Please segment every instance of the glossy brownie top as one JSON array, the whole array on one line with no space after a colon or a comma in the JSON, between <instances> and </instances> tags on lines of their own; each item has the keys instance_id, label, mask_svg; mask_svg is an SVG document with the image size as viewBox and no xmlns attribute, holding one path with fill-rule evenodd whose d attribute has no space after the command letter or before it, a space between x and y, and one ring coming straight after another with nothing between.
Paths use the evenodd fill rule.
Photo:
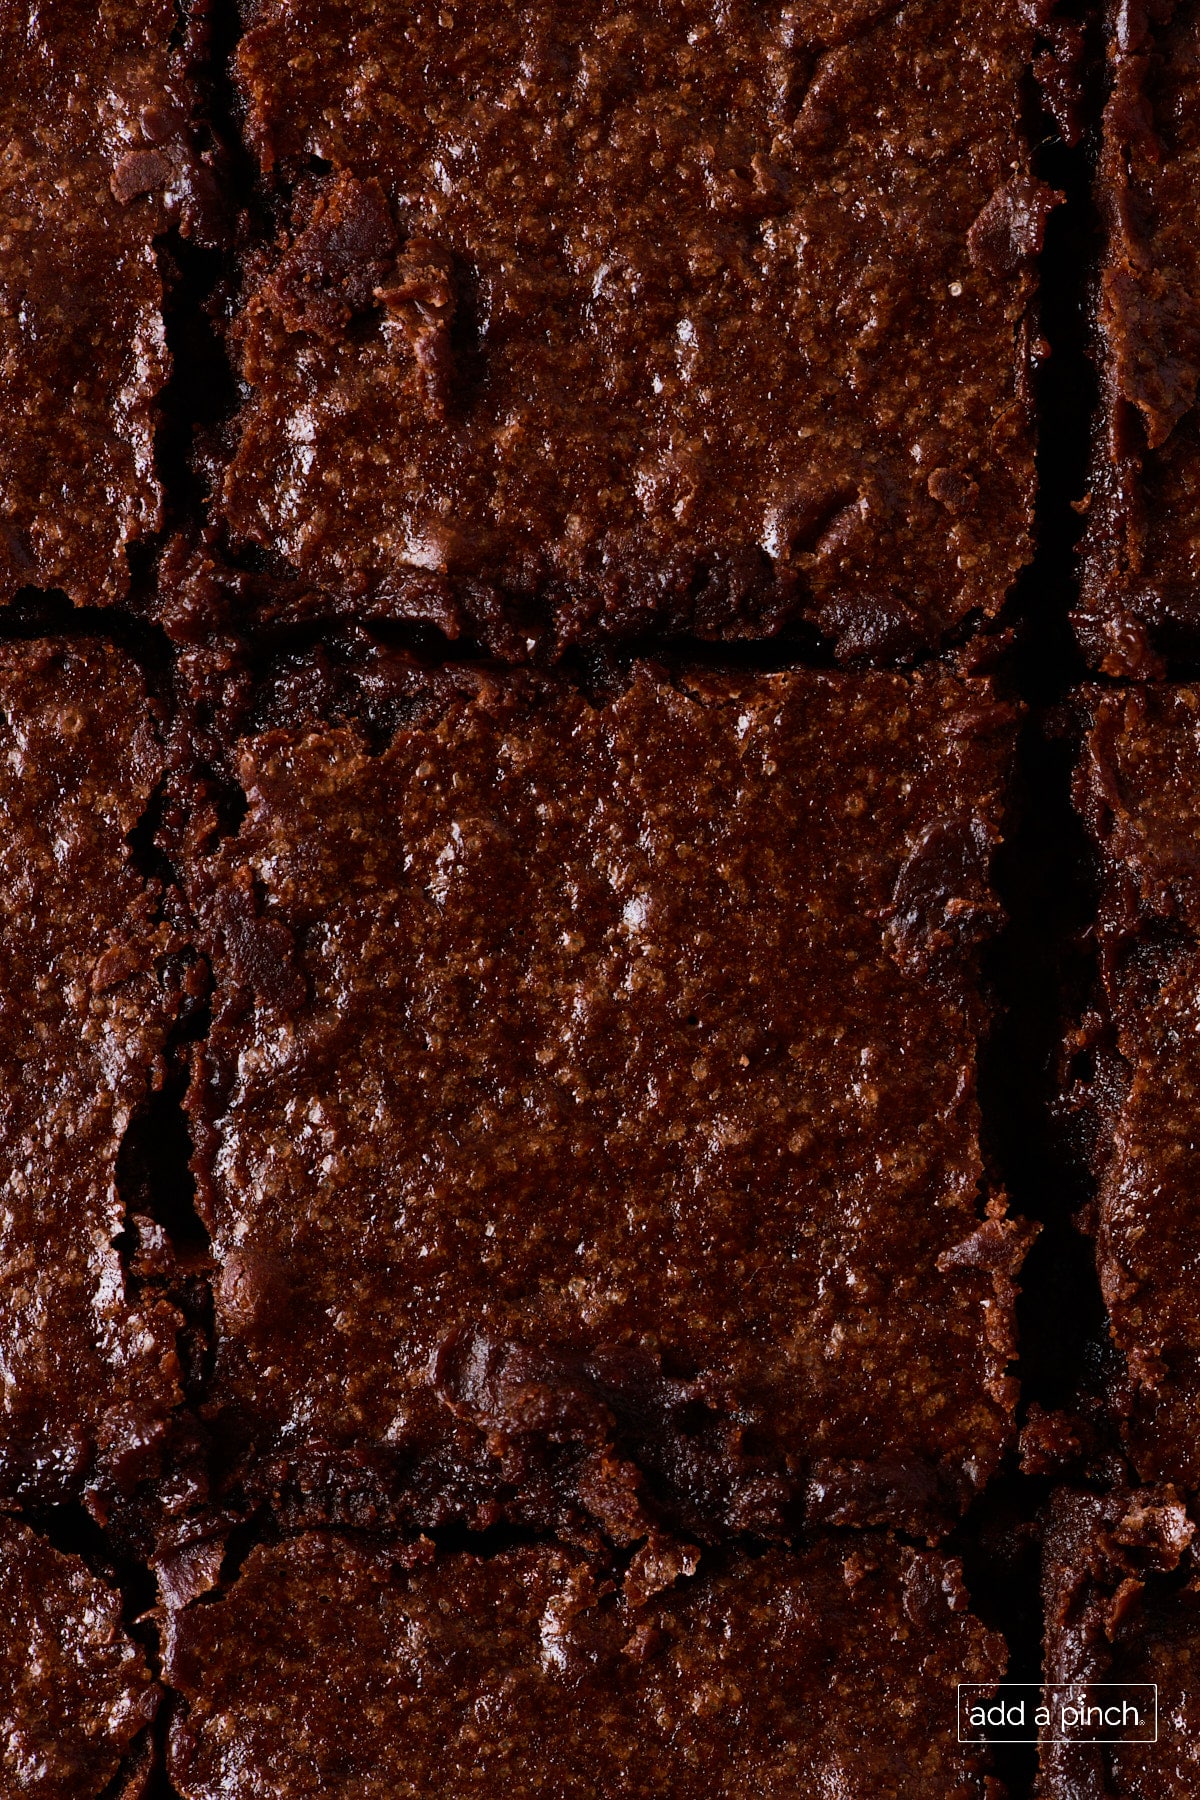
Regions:
<instances>
[{"instance_id":1,"label":"glossy brownie top","mask_svg":"<svg viewBox=\"0 0 1200 1800\"><path fill-rule=\"evenodd\" d=\"M662 629L760 637L791 616L812 621L845 656L910 657L977 615L994 615L1030 551L1033 475L1025 322L1048 193L1030 179L1020 110L1035 34L1021 5L923 0L760 8L749 0L499 8L477 2L306 6L267 0L253 8L236 57L237 88L276 234L247 252L234 345L248 389L216 506L234 539L262 546L323 590L326 607L429 619L519 657L527 646Z\"/></svg>"},{"instance_id":2,"label":"glossy brownie top","mask_svg":"<svg viewBox=\"0 0 1200 1800\"><path fill-rule=\"evenodd\" d=\"M777 1529L792 1503L826 1519L938 1521L988 1477L1010 1435L1013 1277L1025 1238L987 1191L977 1134L975 1043L985 1019L973 949L999 920L987 873L999 828L1016 720L983 680L808 675L667 677L643 667L616 696L594 704L568 685L460 673L381 746L352 724L300 723L243 740L235 758L249 808L236 834L189 863L188 883L215 974L214 1014L190 1096L202 1212L214 1238L217 1345L210 1406L223 1434L253 1457L379 1451L403 1471L407 1506L433 1481L460 1507L472 1464L493 1501L535 1504L524 1456L540 1443L587 1509L620 1538L646 1529L640 1480L699 1528Z\"/></svg>"},{"instance_id":3,"label":"glossy brownie top","mask_svg":"<svg viewBox=\"0 0 1200 1800\"><path fill-rule=\"evenodd\" d=\"M1200 809L1200 690L1188 687L1151 687L1095 694L1077 781L1077 800L1100 851L1101 887L1097 922L1101 983L1099 1012L1084 1028L1098 1052L1095 1093L1100 1129L1098 1142L1097 1257L1114 1340L1126 1359L1131 1385L1128 1443L1140 1476L1200 1487L1195 1421L1200 1400L1200 1280L1195 1245L1200 1185L1200 959L1196 948L1200 895L1196 848Z\"/></svg>"},{"instance_id":4,"label":"glossy brownie top","mask_svg":"<svg viewBox=\"0 0 1200 1800\"><path fill-rule=\"evenodd\" d=\"M847 1800L907 1799L984 1800L980 1755L953 1742L954 1683L995 1679L1003 1669L1003 1645L970 1615L957 1563L862 1537L793 1555L740 1558L671 1586L677 1565L631 1596L576 1556L551 1546L511 1550L485 1560L467 1554L413 1555L325 1537L308 1537L253 1551L234 1584L171 1619L165 1672L183 1701L172 1725L170 1773L182 1800L213 1800L233 1792L288 1799L433 1795L452 1800L489 1793L608 1796L669 1793L680 1800L835 1793Z\"/></svg>"},{"instance_id":5,"label":"glossy brownie top","mask_svg":"<svg viewBox=\"0 0 1200 1800\"><path fill-rule=\"evenodd\" d=\"M1190 0L1127 7L1111 0L1108 8L1111 91L1105 115L1097 195L1108 233L1097 294L1098 359L1102 370L1102 402L1096 428L1083 594L1076 620L1092 662L1113 674L1154 675L1163 656L1195 657L1200 640L1197 563L1200 552L1200 436L1196 408L1200 361L1200 246L1194 224L1200 193L1200 12Z\"/></svg>"},{"instance_id":6,"label":"glossy brownie top","mask_svg":"<svg viewBox=\"0 0 1200 1800\"><path fill-rule=\"evenodd\" d=\"M4 1375L4 1427L0 1435L0 1500L79 1498L84 1486L125 1485L150 1467L178 1393L174 1312L131 1282L123 1251L133 1226L116 1183L118 1158L130 1123L147 1098L174 1009L161 980L172 934L155 918L157 898L137 868L128 839L149 804L163 765L142 675L128 658L108 645L46 641L0 645L0 1125L0 1362Z\"/></svg>"},{"instance_id":7,"label":"glossy brownie top","mask_svg":"<svg viewBox=\"0 0 1200 1800\"><path fill-rule=\"evenodd\" d=\"M1094 1491L1058 1490L1047 1509L1044 1540L1044 1680L1054 1684L1102 1684L1082 1695L1092 1705L1128 1700L1141 1707L1149 1696L1119 1691L1122 1684L1156 1685L1157 1742L1140 1742L1146 1725L1127 1725L1128 1742L1041 1744L1038 1800L1181 1800L1195 1793L1200 1774L1200 1713L1197 1706L1197 1676L1200 1671L1200 1594L1192 1548L1194 1526L1173 1488Z\"/></svg>"},{"instance_id":8,"label":"glossy brownie top","mask_svg":"<svg viewBox=\"0 0 1200 1800\"><path fill-rule=\"evenodd\" d=\"M0 1792L37 1800L94 1800L119 1791L122 1800L134 1800L143 1790L142 1770L149 1749L143 1734L155 1715L158 1697L143 1655L122 1626L120 1596L92 1574L78 1556L62 1553L18 1521L0 1515ZM123 1771L128 1779L116 1790L109 1786Z\"/></svg>"},{"instance_id":9,"label":"glossy brownie top","mask_svg":"<svg viewBox=\"0 0 1200 1800\"><path fill-rule=\"evenodd\" d=\"M161 524L162 493L156 463L157 398L169 372L157 237L172 219L200 239L214 230L215 185L195 153L184 51L176 42L180 9L166 0L57 0L48 6L17 0L0 11L0 414L0 604L24 586L63 589L79 604L122 600L129 583L128 548Z\"/></svg>"}]
</instances>

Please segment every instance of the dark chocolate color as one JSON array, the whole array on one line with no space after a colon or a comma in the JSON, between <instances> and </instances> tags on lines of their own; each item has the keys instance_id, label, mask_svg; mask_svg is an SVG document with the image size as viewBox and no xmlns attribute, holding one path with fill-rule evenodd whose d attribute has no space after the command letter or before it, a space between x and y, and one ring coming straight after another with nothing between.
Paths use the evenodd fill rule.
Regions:
<instances>
[{"instance_id":1,"label":"dark chocolate color","mask_svg":"<svg viewBox=\"0 0 1200 1800\"><path fill-rule=\"evenodd\" d=\"M1200 690L1183 686L1135 688L1090 696L1091 718L1077 780L1077 801L1099 850L1101 881L1097 926L1100 972L1097 1012L1084 1023L1081 1044L1094 1048L1097 1066L1092 1096L1098 1115L1097 1261L1114 1341L1126 1359L1130 1393L1113 1395L1118 1408L1125 1410L1128 1446L1139 1476L1200 1490L1200 1270L1196 1228L1200 1212L1200 963L1196 943L1200 912Z\"/></svg>"},{"instance_id":2,"label":"dark chocolate color","mask_svg":"<svg viewBox=\"0 0 1200 1800\"><path fill-rule=\"evenodd\" d=\"M133 1800L143 1793L150 1758L146 1731L157 1710L159 1691L151 1679L142 1653L122 1628L120 1596L91 1573L79 1557L59 1552L24 1525L0 1514L0 1794L7 1800Z\"/></svg>"},{"instance_id":3,"label":"dark chocolate color","mask_svg":"<svg viewBox=\"0 0 1200 1800\"><path fill-rule=\"evenodd\" d=\"M249 809L235 837L191 859L187 878L215 975L215 1008L190 1095L201 1211L213 1237L217 1342L209 1412L223 1439L303 1505L332 1505L328 1485L399 1481L404 1517L554 1517L563 1494L620 1540L640 1536L656 1504L701 1533L724 1527L776 1532L794 1506L816 1519L936 1530L994 1470L1011 1432L1014 1278L1028 1238L984 1178L974 1063L985 1018L974 951L1000 916L987 874L1002 815L1016 719L983 679L696 674L676 686L643 667L619 696L594 706L568 686L461 673L379 750L350 723L280 728L242 742L236 760Z\"/></svg>"},{"instance_id":4,"label":"dark chocolate color","mask_svg":"<svg viewBox=\"0 0 1200 1800\"><path fill-rule=\"evenodd\" d=\"M127 1485L151 1467L178 1394L174 1312L151 1294L132 1290L117 1239L131 1225L115 1181L123 1136L155 1077L174 1006L162 983L173 934L155 918L156 896L136 867L129 843L163 768L141 672L122 652L97 644L44 641L0 645L0 1296L0 1499L78 1497L85 1487Z\"/></svg>"},{"instance_id":5,"label":"dark chocolate color","mask_svg":"<svg viewBox=\"0 0 1200 1800\"><path fill-rule=\"evenodd\" d=\"M906 658L999 608L1029 554L1034 480L1028 333L1035 256L1052 195L1032 178L1021 120L1041 9L1006 0L810 0L806 5L557 3L513 9L467 0L374 5L261 0L235 63L247 138L281 234L245 259L244 303L233 336L247 390L216 508L235 541L261 546L323 591L323 607L432 621L517 657L546 636L558 643L662 629L760 637L794 616L815 623L845 657Z\"/></svg>"},{"instance_id":6,"label":"dark chocolate color","mask_svg":"<svg viewBox=\"0 0 1200 1800\"><path fill-rule=\"evenodd\" d=\"M253 1551L237 1580L214 1602L202 1602L171 1618L165 1671L184 1701L171 1730L170 1772L184 1800L458 1800L499 1793L572 1799L671 1795L673 1800L793 1800L800 1794L838 1795L839 1800L999 1800L999 1790L982 1775L980 1753L954 1742L955 1682L995 1680L1004 1667L1003 1644L971 1617L957 1562L865 1538L730 1563L660 1591L615 1593L596 1571L554 1546L513 1550L487 1560L456 1553L424 1561L323 1536Z\"/></svg>"},{"instance_id":7,"label":"dark chocolate color","mask_svg":"<svg viewBox=\"0 0 1200 1800\"><path fill-rule=\"evenodd\" d=\"M1117 676L1156 674L1164 654L1195 660L1200 641L1200 420L1195 403L1200 367L1200 240L1194 226L1200 199L1200 9L1190 0L1107 0L1107 38L1111 89L1105 113L1097 190L1106 240L1097 294L1096 354L1102 377L1102 405L1096 425L1083 594L1076 621L1085 649L1095 665Z\"/></svg>"},{"instance_id":8,"label":"dark chocolate color","mask_svg":"<svg viewBox=\"0 0 1200 1800\"><path fill-rule=\"evenodd\" d=\"M1053 1684L1158 1684L1158 1742L1114 1744L1041 1744L1038 1800L1191 1800L1200 1785L1200 1588L1190 1547L1195 1528L1172 1488L1096 1492L1057 1491L1048 1510L1044 1552L1045 1682ZM1124 1697L1103 1689L1087 1696L1089 1703L1109 1703Z\"/></svg>"},{"instance_id":9,"label":"dark chocolate color","mask_svg":"<svg viewBox=\"0 0 1200 1800\"><path fill-rule=\"evenodd\" d=\"M14 0L0 9L0 455L0 603L25 586L62 589L79 604L121 600L129 583L128 548L162 523L162 492L156 466L157 399L170 371L162 312L163 290L156 239L173 222L200 239L213 230L214 178L195 150L185 43L178 43L181 9L167 0Z\"/></svg>"}]
</instances>

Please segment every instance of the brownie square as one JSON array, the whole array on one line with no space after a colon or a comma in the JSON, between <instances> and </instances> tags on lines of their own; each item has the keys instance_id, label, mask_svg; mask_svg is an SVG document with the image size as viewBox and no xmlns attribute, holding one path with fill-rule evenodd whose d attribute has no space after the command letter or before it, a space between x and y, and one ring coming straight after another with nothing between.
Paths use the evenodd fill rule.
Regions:
<instances>
[{"instance_id":1,"label":"brownie square","mask_svg":"<svg viewBox=\"0 0 1200 1800\"><path fill-rule=\"evenodd\" d=\"M187 50L178 7L167 0L54 0L53 6L15 0L0 13L0 412L0 604L24 586L63 589L75 602L95 604L121 600L129 583L128 550L161 524L162 494L156 462L157 399L169 373L157 239L173 221L200 238L212 229L213 181L193 145L192 99L186 77Z\"/></svg>"},{"instance_id":2,"label":"brownie square","mask_svg":"<svg viewBox=\"0 0 1200 1800\"><path fill-rule=\"evenodd\" d=\"M978 1750L955 1743L955 1683L995 1681L1004 1670L1004 1643L972 1617L957 1562L868 1538L753 1559L737 1556L674 1585L669 1571L648 1596L554 1545L514 1549L484 1560L461 1552L415 1558L410 1549L314 1535L255 1550L225 1592L170 1616L164 1673L181 1700L172 1722L168 1768L181 1800L216 1800L216 1796L440 1796L444 1800L495 1792L581 1797L669 1794L676 1800L792 1799L799 1793L977 1800L996 1794Z\"/></svg>"},{"instance_id":3,"label":"brownie square","mask_svg":"<svg viewBox=\"0 0 1200 1800\"><path fill-rule=\"evenodd\" d=\"M623 1541L641 1535L658 1507L691 1530L780 1530L794 1516L937 1530L993 1472L1011 1435L1014 1276L1028 1238L988 1183L977 1138L976 1045L987 1020L975 950L999 918L987 871L1002 817L1016 718L982 678L696 673L676 681L643 665L617 693L592 701L564 682L445 673L391 730L302 719L242 740L234 758L248 809L237 833L190 860L187 881L216 980L212 1019L190 1094L201 1212L213 1238L216 1344L208 1416L269 1495L309 1509L383 1491L408 1520L556 1521L563 1501ZM366 686L382 705L386 657Z\"/></svg>"},{"instance_id":4,"label":"brownie square","mask_svg":"<svg viewBox=\"0 0 1200 1800\"><path fill-rule=\"evenodd\" d=\"M236 82L272 228L245 261L243 302L233 335L246 393L214 503L235 544L259 546L310 584L310 604L433 622L519 658L529 646L659 630L759 636L790 618L809 620L845 657L906 658L998 609L1029 555L1034 487L1027 325L1044 217L1054 196L1032 179L1021 117L1036 31L1018 0L788 7L559 3L512 10L481 4L300 4L261 0L236 55Z\"/></svg>"},{"instance_id":5,"label":"brownie square","mask_svg":"<svg viewBox=\"0 0 1200 1800\"><path fill-rule=\"evenodd\" d=\"M1096 358L1102 378L1102 401L1095 439L1083 593L1076 621L1084 646L1095 665L1112 674L1155 674L1164 655L1194 658L1200 639L1200 590L1195 579L1200 542L1200 429L1195 402L1200 363L1200 253L1194 222L1200 195L1200 19L1194 6L1170 0L1148 7L1107 2L1110 85L1096 188L1106 235L1096 302Z\"/></svg>"},{"instance_id":6,"label":"brownie square","mask_svg":"<svg viewBox=\"0 0 1200 1800\"><path fill-rule=\"evenodd\" d=\"M0 1500L59 1500L128 1485L151 1467L179 1393L174 1311L132 1277L125 1250L135 1228L117 1179L122 1145L151 1088L175 1008L162 978L173 942L169 926L156 920L156 890L138 870L128 839L148 807L164 765L141 673L124 654L98 644L48 641L0 645L0 1049L0 1405Z\"/></svg>"},{"instance_id":7,"label":"brownie square","mask_svg":"<svg viewBox=\"0 0 1200 1800\"><path fill-rule=\"evenodd\" d=\"M23 1800L108 1800L136 1800L144 1792L151 1756L148 1728L156 1713L159 1695L140 1648L131 1641L122 1624L120 1595L93 1574L79 1556L61 1552L20 1522L0 1515L0 1789Z\"/></svg>"},{"instance_id":8,"label":"brownie square","mask_svg":"<svg viewBox=\"0 0 1200 1800\"><path fill-rule=\"evenodd\" d=\"M1200 689L1150 686L1092 695L1075 797L1100 854L1097 912L1098 982L1095 1012L1083 1023L1078 1047L1093 1060L1088 1097L1097 1123L1096 1254L1113 1340L1128 1364L1129 1394L1112 1394L1117 1410L1124 1412L1128 1449L1140 1477L1200 1488L1200 1450L1194 1425L1200 1397L1200 1281L1194 1247L1200 1204L1200 965L1194 936L1200 920L1197 845L1200 816Z\"/></svg>"},{"instance_id":9,"label":"brownie square","mask_svg":"<svg viewBox=\"0 0 1200 1800\"><path fill-rule=\"evenodd\" d=\"M1130 1725L1127 1740L1114 1744L1041 1743L1038 1800L1190 1800L1200 1784L1200 1592L1191 1545L1195 1528L1172 1488L1095 1493L1059 1490L1048 1508L1044 1546L1045 1681L1055 1684L1155 1684L1157 1688L1157 1742L1132 1741L1143 1734ZM1090 1704L1110 1704L1124 1696L1102 1688L1086 1697Z\"/></svg>"}]
</instances>

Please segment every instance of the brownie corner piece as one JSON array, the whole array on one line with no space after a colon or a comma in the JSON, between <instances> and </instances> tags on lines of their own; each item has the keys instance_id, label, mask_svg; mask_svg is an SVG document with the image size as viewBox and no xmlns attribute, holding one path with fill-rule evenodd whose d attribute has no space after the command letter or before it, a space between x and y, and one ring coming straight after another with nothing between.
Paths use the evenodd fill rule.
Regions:
<instances>
[{"instance_id":1,"label":"brownie corner piece","mask_svg":"<svg viewBox=\"0 0 1200 1800\"><path fill-rule=\"evenodd\" d=\"M564 1505L628 1542L660 1514L688 1531L785 1533L796 1519L941 1531L996 1467L1012 1436L1015 1279L1029 1235L989 1185L979 1146L974 1059L988 1016L977 951L999 920L988 867L1002 828L1016 719L983 679L791 673L681 676L639 667L621 691L591 702L568 682L458 671L380 737L353 719L289 718L294 682L232 753L249 808L235 834L189 861L187 881L215 979L213 1017L190 1092L199 1196L215 1259L215 1362L208 1403L234 1481L305 1520L395 1504L410 1524L460 1517L560 1524Z\"/></svg>"},{"instance_id":2,"label":"brownie corner piece","mask_svg":"<svg viewBox=\"0 0 1200 1800\"><path fill-rule=\"evenodd\" d=\"M998 611L1031 552L1035 444L1027 375L1035 260L1053 194L1032 177L1021 114L1037 36L1026 6L930 0L779 9L601 4L584 15L564 3L502 14L487 6L329 4L303 20L305 51L296 57L294 0L263 0L238 48L235 77L275 239L250 257L233 340L246 390L215 511L232 538L297 571L331 610L425 619L513 656L527 640L564 644L657 631L760 637L807 620L846 658L905 662Z\"/></svg>"},{"instance_id":3,"label":"brownie corner piece","mask_svg":"<svg viewBox=\"0 0 1200 1800\"><path fill-rule=\"evenodd\" d=\"M57 0L49 7L16 0L0 14L0 404L6 423L0 454L0 604L25 587L63 590L80 605L120 602L129 586L128 549L161 524L162 492L157 466L158 397L169 376L158 240L172 222L201 242L215 230L216 182L199 145L186 36L172 0Z\"/></svg>"},{"instance_id":4,"label":"brownie corner piece","mask_svg":"<svg viewBox=\"0 0 1200 1800\"><path fill-rule=\"evenodd\" d=\"M1078 1040L1096 1065L1090 1091L1095 1130L1097 1263L1113 1341L1125 1361L1128 1391L1112 1393L1134 1466L1144 1481L1173 1481L1192 1493L1200 1487L1194 1420L1200 1397L1200 1347L1193 1254L1200 1166L1196 1145L1200 1103L1200 962L1196 940L1200 911L1195 849L1200 808L1200 690L1186 684L1095 690L1079 699L1085 727L1075 795L1097 851L1096 937L1098 965L1095 1001Z\"/></svg>"},{"instance_id":5,"label":"brownie corner piece","mask_svg":"<svg viewBox=\"0 0 1200 1800\"><path fill-rule=\"evenodd\" d=\"M0 865L0 1296L3 1428L0 1432L0 1504L56 1504L123 1488L152 1466L179 1397L175 1310L128 1267L128 1242L137 1230L120 1183L122 1146L150 1091L178 1002L167 977L179 948L172 927L157 917L159 895L137 866L129 840L147 810L163 769L163 754L141 671L127 656L109 646L78 640L39 640L0 644L0 799L5 823Z\"/></svg>"},{"instance_id":6,"label":"brownie corner piece","mask_svg":"<svg viewBox=\"0 0 1200 1800\"><path fill-rule=\"evenodd\" d=\"M1200 1590L1192 1545L1196 1527L1172 1486L1157 1488L1057 1489L1045 1515L1043 1566L1045 1711L1039 1753L1038 1800L1074 1800L1083 1795L1112 1800L1139 1800L1150 1792L1159 1800L1183 1800L1195 1792L1200 1770L1196 1669L1200 1654ZM1093 1711L1094 1723L1075 1723L1084 1705Z\"/></svg>"},{"instance_id":7,"label":"brownie corner piece","mask_svg":"<svg viewBox=\"0 0 1200 1800\"><path fill-rule=\"evenodd\" d=\"M169 1770L181 1800L205 1800L227 1791L232 1769L266 1800L303 1800L335 1791L432 1793L458 1800L502 1784L514 1797L543 1792L550 1769L556 1794L611 1800L634 1792L730 1800L747 1793L784 1800L802 1791L914 1800L934 1792L948 1800L998 1800L983 1751L954 1743L955 1683L993 1684L1004 1671L1005 1646L970 1613L955 1562L865 1537L790 1553L728 1557L633 1604L612 1574L551 1543L512 1549L485 1559L461 1552L413 1554L411 1545L320 1535L256 1548L227 1590L170 1617L164 1674L179 1698L171 1726ZM274 1647L266 1663L253 1653L266 1636Z\"/></svg>"},{"instance_id":8,"label":"brownie corner piece","mask_svg":"<svg viewBox=\"0 0 1200 1800\"><path fill-rule=\"evenodd\" d=\"M1096 417L1082 595L1074 622L1092 666L1117 676L1154 677L1175 659L1193 662L1200 639L1200 592L1195 573L1200 534L1200 434L1195 398L1200 360L1200 257L1192 224L1200 194L1200 28L1193 8L1184 4L1129 8L1108 0L1105 11L1110 83L1099 158L1097 196L1105 235L1095 299L1095 357L1101 376L1101 404Z\"/></svg>"},{"instance_id":9,"label":"brownie corner piece","mask_svg":"<svg viewBox=\"0 0 1200 1800\"><path fill-rule=\"evenodd\" d=\"M0 1779L5 1791L28 1800L142 1800L151 1763L150 1729L160 1697L143 1652L122 1626L121 1596L93 1573L79 1556L61 1551L21 1522L0 1513Z\"/></svg>"}]
</instances>

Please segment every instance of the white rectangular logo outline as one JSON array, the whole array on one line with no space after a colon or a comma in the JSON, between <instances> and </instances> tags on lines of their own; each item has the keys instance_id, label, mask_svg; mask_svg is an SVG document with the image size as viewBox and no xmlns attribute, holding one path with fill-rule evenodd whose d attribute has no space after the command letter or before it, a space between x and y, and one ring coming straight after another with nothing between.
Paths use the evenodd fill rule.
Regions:
<instances>
[{"instance_id":1,"label":"white rectangular logo outline","mask_svg":"<svg viewBox=\"0 0 1200 1800\"><path fill-rule=\"evenodd\" d=\"M959 1744L980 1746L1003 1744L1026 1745L1110 1745L1114 1747L1157 1744L1159 1735L1158 1683L1089 1682L1059 1683L1017 1682L1001 1683L970 1683L960 1682L956 1684L956 1719ZM964 1690L986 1691L993 1697L1020 1690L1031 1690L1038 1693L1073 1692L1080 1689L1115 1689L1139 1691L1150 1690L1153 1694L1154 1736L1149 1738L1102 1737L1098 1738L1036 1736L1031 1738L996 1737L962 1737L962 1694Z\"/></svg>"}]
</instances>

